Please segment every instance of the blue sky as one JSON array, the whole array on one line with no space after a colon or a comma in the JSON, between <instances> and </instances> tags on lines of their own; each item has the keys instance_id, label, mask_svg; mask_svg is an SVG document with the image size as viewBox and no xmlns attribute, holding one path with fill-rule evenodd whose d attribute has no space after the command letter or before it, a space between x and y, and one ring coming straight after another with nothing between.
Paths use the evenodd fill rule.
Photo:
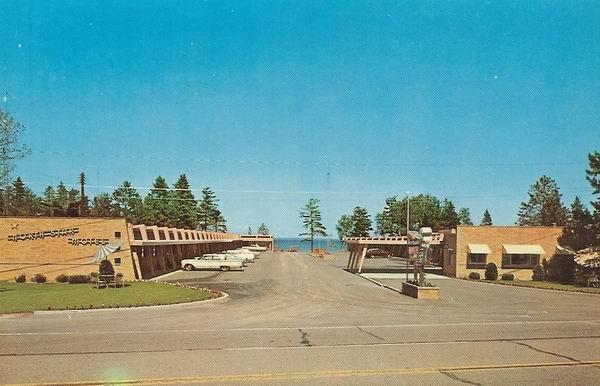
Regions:
<instances>
[{"instance_id":1,"label":"blue sky","mask_svg":"<svg viewBox=\"0 0 600 386\"><path fill-rule=\"evenodd\" d=\"M4 1L0 10L3 34L0 44L0 91L9 93L8 109L27 129L24 138L33 154L19 163L16 171L36 192L61 180L74 185L81 170L87 173L90 193L104 191L128 178L135 186L146 187L160 174L171 183L184 172L195 189L209 186L216 190L232 231L243 231L264 221L275 234L289 236L301 232L298 210L311 197L320 198L325 225L332 231L339 216L359 204L374 214L382 208L386 196L423 193L450 197L458 207L468 206L476 223L488 207L496 224L512 224L530 185L543 173L556 179L568 204L577 193L587 202L593 197L585 178L586 154L600 148L600 4L596 2L496 2L228 1L61 1Z\"/></svg>"}]
</instances>

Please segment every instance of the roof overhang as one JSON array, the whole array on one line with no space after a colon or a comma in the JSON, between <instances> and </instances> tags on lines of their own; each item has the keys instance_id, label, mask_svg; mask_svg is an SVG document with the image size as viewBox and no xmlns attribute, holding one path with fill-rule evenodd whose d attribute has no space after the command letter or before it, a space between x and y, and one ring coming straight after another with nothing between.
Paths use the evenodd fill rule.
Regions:
<instances>
[{"instance_id":1,"label":"roof overhang","mask_svg":"<svg viewBox=\"0 0 600 386\"><path fill-rule=\"evenodd\" d=\"M539 255L546 254L544 250L540 245L534 244L502 244L504 254L535 254Z\"/></svg>"},{"instance_id":2,"label":"roof overhang","mask_svg":"<svg viewBox=\"0 0 600 386\"><path fill-rule=\"evenodd\" d=\"M219 243L230 243L235 241L239 241L239 239L225 239L203 240L193 240L189 239L187 240L131 240L130 243L131 246L157 246L180 245L208 244Z\"/></svg>"}]
</instances>

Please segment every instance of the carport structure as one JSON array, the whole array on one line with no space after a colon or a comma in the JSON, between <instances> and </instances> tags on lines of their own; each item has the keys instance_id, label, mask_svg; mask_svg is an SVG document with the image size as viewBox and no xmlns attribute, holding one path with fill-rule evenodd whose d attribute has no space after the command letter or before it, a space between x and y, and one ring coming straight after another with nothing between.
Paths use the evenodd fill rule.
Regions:
<instances>
[{"instance_id":1,"label":"carport structure","mask_svg":"<svg viewBox=\"0 0 600 386\"><path fill-rule=\"evenodd\" d=\"M367 250L371 247L400 246L407 247L413 238L405 235L403 236L393 236L371 237L349 237L344 239L344 242L348 245L348 249L350 252L347 265L347 270L356 273L361 273ZM431 245L438 245L442 243L445 235L441 233L432 233L432 240L428 242Z\"/></svg>"}]
</instances>

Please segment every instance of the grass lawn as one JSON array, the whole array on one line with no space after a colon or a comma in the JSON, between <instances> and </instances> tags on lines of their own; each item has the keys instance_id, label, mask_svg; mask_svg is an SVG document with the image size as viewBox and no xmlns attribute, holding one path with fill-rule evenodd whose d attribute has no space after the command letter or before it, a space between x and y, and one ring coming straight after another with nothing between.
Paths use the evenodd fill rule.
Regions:
<instances>
[{"instance_id":1,"label":"grass lawn","mask_svg":"<svg viewBox=\"0 0 600 386\"><path fill-rule=\"evenodd\" d=\"M73 284L51 283L42 284L30 283L16 283L0 282L0 313L29 312L39 310L49 310L103 308L108 308L168 304L202 300L216 297L218 295L206 291L149 282L141 282L127 283L124 288L105 288L97 289L90 284Z\"/></svg>"},{"instance_id":2,"label":"grass lawn","mask_svg":"<svg viewBox=\"0 0 600 386\"><path fill-rule=\"evenodd\" d=\"M501 280L493 281L489 281L481 280L486 282L499 284L543 289L548 289L575 292L589 293L600 294L600 288L588 287L581 287L573 285L557 283L556 282L538 281L521 280L509 281Z\"/></svg>"}]
</instances>

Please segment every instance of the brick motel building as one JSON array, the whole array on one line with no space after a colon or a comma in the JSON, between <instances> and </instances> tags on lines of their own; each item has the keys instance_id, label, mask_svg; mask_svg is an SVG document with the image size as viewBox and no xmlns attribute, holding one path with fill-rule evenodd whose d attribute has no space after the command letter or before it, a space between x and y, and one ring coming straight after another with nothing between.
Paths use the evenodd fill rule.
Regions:
<instances>
[{"instance_id":1,"label":"brick motel building","mask_svg":"<svg viewBox=\"0 0 600 386\"><path fill-rule=\"evenodd\" d=\"M444 235L444 241L440 251L440 261L444 274L455 277L467 277L470 272L477 272L484 278L485 265L491 262L497 264L499 276L505 273L512 273L516 279L525 280L531 280L533 266L541 263L543 259L550 260L557 255L570 254L567 250L558 244L564 228L558 226L458 226L456 230L448 231L441 231Z\"/></svg>"},{"instance_id":2,"label":"brick motel building","mask_svg":"<svg viewBox=\"0 0 600 386\"><path fill-rule=\"evenodd\" d=\"M120 245L119 249L108 256L116 271L123 274L124 280L147 279L180 269L180 260L208 253L214 253L236 248L246 245L258 244L272 250L273 244L273 236L242 235L231 233L208 232L193 230L129 224L122 218L88 218L0 217L0 280L11 280L23 273L29 279L38 273L44 274L50 282L59 274L88 274L98 270L98 264L94 258L99 249L107 245Z\"/></svg>"},{"instance_id":3,"label":"brick motel building","mask_svg":"<svg viewBox=\"0 0 600 386\"><path fill-rule=\"evenodd\" d=\"M429 256L435 266L441 267L444 275L452 277L467 277L470 272L478 272L483 279L486 265L491 262L496 264L499 274L512 273L517 280L530 280L534 266L541 263L544 259L549 260L558 255L574 255L558 244L564 228L558 226L459 226L455 229L441 231L431 235ZM353 237L345 238L350 254L348 260L347 269L352 272L361 273L368 248L380 248L391 252L396 256L408 257L408 248L412 240L405 236ZM398 269L403 269L399 264Z\"/></svg>"}]
</instances>

